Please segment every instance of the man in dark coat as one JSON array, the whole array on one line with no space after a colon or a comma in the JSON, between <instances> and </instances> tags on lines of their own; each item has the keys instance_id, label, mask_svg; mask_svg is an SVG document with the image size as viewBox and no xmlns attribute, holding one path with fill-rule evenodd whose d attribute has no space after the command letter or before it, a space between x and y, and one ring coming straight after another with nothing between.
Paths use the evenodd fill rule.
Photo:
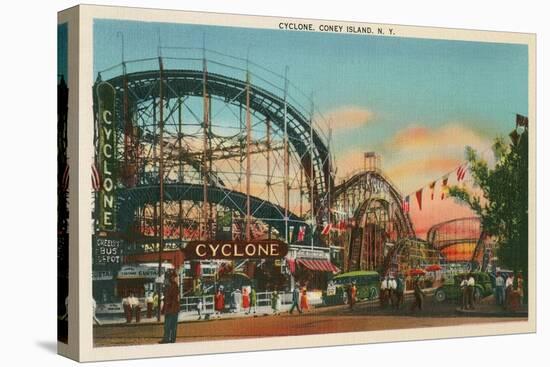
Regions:
<instances>
[{"instance_id":1,"label":"man in dark coat","mask_svg":"<svg viewBox=\"0 0 550 367\"><path fill-rule=\"evenodd\" d=\"M299 304L300 298L300 287L298 283L296 283L295 287L292 294L292 305L289 311L290 314L292 314L294 310L295 307L301 315L302 311Z\"/></svg>"},{"instance_id":2,"label":"man in dark coat","mask_svg":"<svg viewBox=\"0 0 550 367\"><path fill-rule=\"evenodd\" d=\"M177 280L177 273L173 271L169 273L169 284L165 292L164 303L165 314L164 327L164 336L160 343L175 343L178 323L178 316L180 308L179 297L179 286Z\"/></svg>"}]
</instances>

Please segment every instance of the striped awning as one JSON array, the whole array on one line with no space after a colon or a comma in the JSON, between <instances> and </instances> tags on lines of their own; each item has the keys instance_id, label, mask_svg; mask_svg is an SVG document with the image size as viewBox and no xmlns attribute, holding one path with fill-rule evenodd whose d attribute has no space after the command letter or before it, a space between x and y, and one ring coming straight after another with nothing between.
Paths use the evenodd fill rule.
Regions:
<instances>
[{"instance_id":1,"label":"striped awning","mask_svg":"<svg viewBox=\"0 0 550 367\"><path fill-rule=\"evenodd\" d=\"M334 273L339 272L339 269L329 261L328 260L306 259L297 259L297 263L311 270L316 271L328 272L332 272Z\"/></svg>"}]
</instances>

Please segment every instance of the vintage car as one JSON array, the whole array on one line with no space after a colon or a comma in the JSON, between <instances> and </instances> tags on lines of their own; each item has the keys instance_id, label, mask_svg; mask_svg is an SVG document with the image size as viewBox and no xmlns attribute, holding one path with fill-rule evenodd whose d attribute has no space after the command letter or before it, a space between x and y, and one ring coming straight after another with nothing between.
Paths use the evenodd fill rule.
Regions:
<instances>
[{"instance_id":1,"label":"vintage car","mask_svg":"<svg viewBox=\"0 0 550 367\"><path fill-rule=\"evenodd\" d=\"M378 298L380 291L380 277L378 273L374 271L353 271L335 276L331 281L322 295L323 304L327 305L348 304L348 289L354 281L357 288L357 300L370 300Z\"/></svg>"},{"instance_id":2,"label":"vintage car","mask_svg":"<svg viewBox=\"0 0 550 367\"><path fill-rule=\"evenodd\" d=\"M449 280L445 281L443 285L435 290L434 297L437 302L443 302L447 300L457 300L461 299L462 295L460 284L463 278L467 273L462 274L458 274ZM493 290L493 286L490 275L484 272L472 272L475 281L474 296L474 301L477 303L482 299L492 294Z\"/></svg>"}]
</instances>

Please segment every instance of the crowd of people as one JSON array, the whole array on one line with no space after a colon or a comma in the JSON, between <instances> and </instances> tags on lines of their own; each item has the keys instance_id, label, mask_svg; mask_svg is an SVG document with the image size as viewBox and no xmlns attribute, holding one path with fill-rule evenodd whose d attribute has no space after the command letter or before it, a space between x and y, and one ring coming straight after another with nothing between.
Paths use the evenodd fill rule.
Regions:
<instances>
[{"instance_id":1,"label":"crowd of people","mask_svg":"<svg viewBox=\"0 0 550 367\"><path fill-rule=\"evenodd\" d=\"M388 275L382 279L380 286L380 294L379 299L381 308L386 308L389 306L395 309L399 309L403 306L405 290L406 286L403 274L400 274L396 277ZM417 284L420 292L423 295L419 285L419 279L415 278L413 285L415 290L415 302L413 305L414 308L422 309L422 303L423 305L422 297L419 299L416 298L416 293Z\"/></svg>"},{"instance_id":2,"label":"crowd of people","mask_svg":"<svg viewBox=\"0 0 550 367\"><path fill-rule=\"evenodd\" d=\"M516 275L512 273L506 276L500 272L496 272L495 283L495 301L497 305L501 306L505 309L513 311L517 310L524 301L524 280L521 272Z\"/></svg>"}]
</instances>

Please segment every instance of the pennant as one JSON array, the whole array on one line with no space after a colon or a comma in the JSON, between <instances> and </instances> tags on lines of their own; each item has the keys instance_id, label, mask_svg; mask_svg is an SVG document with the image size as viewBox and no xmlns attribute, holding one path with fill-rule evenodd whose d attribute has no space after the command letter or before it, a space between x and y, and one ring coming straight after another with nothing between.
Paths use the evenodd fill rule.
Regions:
<instances>
[{"instance_id":1,"label":"pennant","mask_svg":"<svg viewBox=\"0 0 550 367\"><path fill-rule=\"evenodd\" d=\"M347 222L343 219L342 219L339 224L339 227L340 231L345 231L347 226L346 223Z\"/></svg>"},{"instance_id":2,"label":"pennant","mask_svg":"<svg viewBox=\"0 0 550 367\"><path fill-rule=\"evenodd\" d=\"M461 165L457 170L456 174L457 176L457 181L459 182L464 179L465 175L467 171L467 165Z\"/></svg>"},{"instance_id":3,"label":"pennant","mask_svg":"<svg viewBox=\"0 0 550 367\"><path fill-rule=\"evenodd\" d=\"M94 191L98 191L100 189L101 185L100 174L95 163L94 162L91 166L92 172L91 176L92 182L92 187Z\"/></svg>"},{"instance_id":4,"label":"pennant","mask_svg":"<svg viewBox=\"0 0 550 367\"><path fill-rule=\"evenodd\" d=\"M416 197L419 209L420 210L422 210L422 193L423 189L421 189L416 192Z\"/></svg>"},{"instance_id":5,"label":"pennant","mask_svg":"<svg viewBox=\"0 0 550 367\"><path fill-rule=\"evenodd\" d=\"M305 235L305 231L306 227L304 226L300 226L299 229L297 237L297 241L300 242L304 241Z\"/></svg>"},{"instance_id":6,"label":"pennant","mask_svg":"<svg viewBox=\"0 0 550 367\"><path fill-rule=\"evenodd\" d=\"M434 200L434 196L436 181L432 181L434 182L430 183L429 187L431 191L431 200Z\"/></svg>"},{"instance_id":7,"label":"pennant","mask_svg":"<svg viewBox=\"0 0 550 367\"><path fill-rule=\"evenodd\" d=\"M406 196L402 204L402 208L404 213L408 213L410 210L410 200L409 196Z\"/></svg>"},{"instance_id":8,"label":"pennant","mask_svg":"<svg viewBox=\"0 0 550 367\"><path fill-rule=\"evenodd\" d=\"M328 235L332 227L332 224L330 223L326 224L325 224L322 230L321 234L324 235Z\"/></svg>"},{"instance_id":9,"label":"pennant","mask_svg":"<svg viewBox=\"0 0 550 367\"><path fill-rule=\"evenodd\" d=\"M518 114L516 114L516 128L521 126L522 127L528 127L528 117Z\"/></svg>"},{"instance_id":10,"label":"pennant","mask_svg":"<svg viewBox=\"0 0 550 367\"><path fill-rule=\"evenodd\" d=\"M443 178L442 183L441 196L441 200L445 199L446 195L448 192L448 187L447 185L448 181L448 177L444 177L446 178Z\"/></svg>"},{"instance_id":11,"label":"pennant","mask_svg":"<svg viewBox=\"0 0 550 367\"><path fill-rule=\"evenodd\" d=\"M520 136L517 132L518 131L514 130L509 134L509 136L514 146L517 146L518 142L519 142Z\"/></svg>"}]
</instances>

